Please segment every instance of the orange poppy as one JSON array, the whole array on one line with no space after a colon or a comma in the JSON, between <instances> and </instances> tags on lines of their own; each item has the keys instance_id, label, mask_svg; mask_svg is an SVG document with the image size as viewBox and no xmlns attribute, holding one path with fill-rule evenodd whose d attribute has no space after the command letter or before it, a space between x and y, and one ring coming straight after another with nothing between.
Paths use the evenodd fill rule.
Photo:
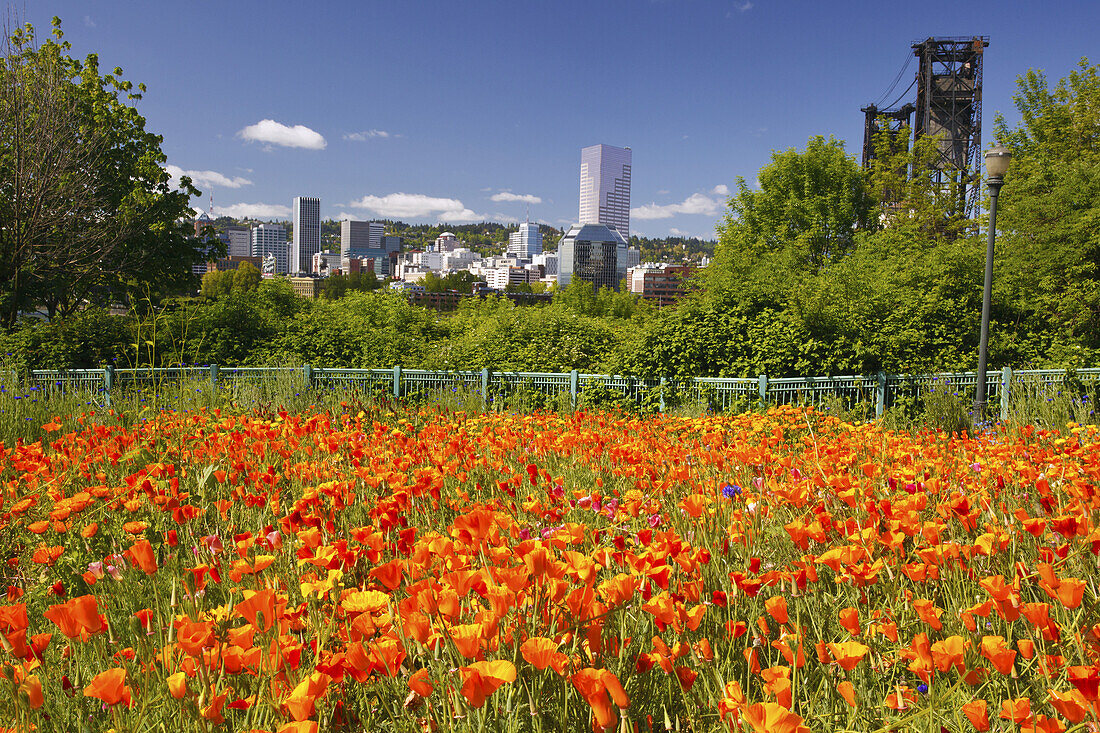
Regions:
<instances>
[{"instance_id":1,"label":"orange poppy","mask_svg":"<svg viewBox=\"0 0 1100 733\"><path fill-rule=\"evenodd\" d=\"M326 694L331 677L321 672L314 672L302 681L282 700L282 704L295 721L303 721L313 715L316 701Z\"/></svg>"},{"instance_id":2,"label":"orange poppy","mask_svg":"<svg viewBox=\"0 0 1100 733\"><path fill-rule=\"evenodd\" d=\"M131 702L131 690L126 684L127 671L123 668L114 668L98 674L84 689L83 693L85 697L91 697L99 699L109 707L124 701L128 707Z\"/></svg>"},{"instance_id":3,"label":"orange poppy","mask_svg":"<svg viewBox=\"0 0 1100 733\"><path fill-rule=\"evenodd\" d=\"M832 643L828 644L829 651L833 659L846 671L851 671L863 658L870 650L869 647L858 642L850 641L848 642Z\"/></svg>"},{"instance_id":4,"label":"orange poppy","mask_svg":"<svg viewBox=\"0 0 1100 733\"><path fill-rule=\"evenodd\" d=\"M1019 724L1023 722L1029 718L1031 714L1031 702L1029 698L1017 698L1015 699L1002 701L1000 716L1003 719Z\"/></svg>"},{"instance_id":5,"label":"orange poppy","mask_svg":"<svg viewBox=\"0 0 1100 733\"><path fill-rule=\"evenodd\" d=\"M837 691L851 707L855 708L857 705L854 687L850 681L844 680L837 685Z\"/></svg>"},{"instance_id":6,"label":"orange poppy","mask_svg":"<svg viewBox=\"0 0 1100 733\"><path fill-rule=\"evenodd\" d=\"M461 692L472 708L481 708L484 704L486 699L502 685L514 681L516 677L516 668L509 660L496 660L492 661L480 661L459 669L463 681Z\"/></svg>"},{"instance_id":7,"label":"orange poppy","mask_svg":"<svg viewBox=\"0 0 1100 733\"><path fill-rule=\"evenodd\" d=\"M780 705L769 702L748 705L742 712L743 719L758 733L799 733L803 728L802 724L803 718Z\"/></svg>"},{"instance_id":8,"label":"orange poppy","mask_svg":"<svg viewBox=\"0 0 1100 733\"><path fill-rule=\"evenodd\" d=\"M1011 675L1017 652L1007 647L1004 638L999 636L984 636L981 643L981 654L987 658L1001 675Z\"/></svg>"},{"instance_id":9,"label":"orange poppy","mask_svg":"<svg viewBox=\"0 0 1100 733\"><path fill-rule=\"evenodd\" d=\"M765 601L765 606L768 613L778 624L785 624L789 622L787 599L782 596L773 596Z\"/></svg>"},{"instance_id":10,"label":"orange poppy","mask_svg":"<svg viewBox=\"0 0 1100 733\"><path fill-rule=\"evenodd\" d=\"M563 672L565 665L568 661L568 656L558 651L558 644L545 637L532 637L521 643L520 650L522 655L525 660L537 669L542 670L551 667L560 674Z\"/></svg>"},{"instance_id":11,"label":"orange poppy","mask_svg":"<svg viewBox=\"0 0 1100 733\"><path fill-rule=\"evenodd\" d=\"M42 614L47 619L53 622L69 639L75 639L83 633L93 634L100 633L104 628L104 622L102 617L98 612L98 603L94 595L86 595L71 599L63 604L52 606Z\"/></svg>"},{"instance_id":12,"label":"orange poppy","mask_svg":"<svg viewBox=\"0 0 1100 733\"><path fill-rule=\"evenodd\" d=\"M987 702L983 699L977 699L966 703L961 706L961 710L967 717L970 722L977 731L988 731L990 727L988 716Z\"/></svg>"},{"instance_id":13,"label":"orange poppy","mask_svg":"<svg viewBox=\"0 0 1100 733\"><path fill-rule=\"evenodd\" d=\"M612 707L613 702L620 710L629 707L629 699L618 678L610 671L605 669L585 668L572 675L571 681L593 710L594 720L593 730L606 730L615 724L618 715Z\"/></svg>"}]
</instances>

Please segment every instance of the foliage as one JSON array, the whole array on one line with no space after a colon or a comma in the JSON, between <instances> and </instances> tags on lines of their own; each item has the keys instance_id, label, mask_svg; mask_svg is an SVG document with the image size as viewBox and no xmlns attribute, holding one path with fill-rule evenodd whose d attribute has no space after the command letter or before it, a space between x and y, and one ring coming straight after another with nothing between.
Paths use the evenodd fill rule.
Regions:
<instances>
[{"instance_id":1,"label":"foliage","mask_svg":"<svg viewBox=\"0 0 1100 733\"><path fill-rule=\"evenodd\" d=\"M338 299L350 292L368 292L376 290L382 287L383 283L372 270L366 270L345 275L341 273L325 277L321 284L321 297L327 299Z\"/></svg>"},{"instance_id":2,"label":"foliage","mask_svg":"<svg viewBox=\"0 0 1100 733\"><path fill-rule=\"evenodd\" d=\"M249 262L242 262L236 270L229 270L208 272L202 276L201 297L208 299L215 299L226 296L232 293L245 293L257 290L262 279L262 272Z\"/></svg>"},{"instance_id":3,"label":"foliage","mask_svg":"<svg viewBox=\"0 0 1100 733\"><path fill-rule=\"evenodd\" d=\"M1050 340L1048 348L1065 360L1089 363L1100 351L1100 77L1098 67L1083 59L1076 69L1051 89L1043 72L1031 70L1018 79L1014 103L1022 119L1019 126L1011 129L1002 115L996 116L996 137L1013 153L1000 198L998 223L1001 233L997 277L1002 292L1033 334L1045 333Z\"/></svg>"},{"instance_id":4,"label":"foliage","mask_svg":"<svg viewBox=\"0 0 1100 733\"><path fill-rule=\"evenodd\" d=\"M88 302L104 305L133 298L138 292L155 291L161 295L192 286L191 265L202 260L207 247L218 253L218 243L197 238L189 228L189 196L199 194L185 178L177 192L169 188L160 137L145 130L145 121L130 103L139 100L144 87L123 79L121 68L102 75L95 53L81 61L68 57L69 44L62 40L59 19L53 19L53 38L37 46L34 28L28 24L4 40L4 58L0 66L0 222L0 324L11 329L21 312L43 309L52 317L69 315Z\"/></svg>"},{"instance_id":5,"label":"foliage","mask_svg":"<svg viewBox=\"0 0 1100 733\"><path fill-rule=\"evenodd\" d=\"M714 267L708 269L709 285L717 290L744 289L749 297L778 299L783 291L797 284L802 277L816 273L828 264L839 260L854 248L856 231L873 228L876 224L874 203L866 180L858 164L845 153L843 142L814 136L803 151L790 150L772 153L772 162L760 169L758 190L752 189L742 177L737 180L737 193L729 198L729 210L719 230Z\"/></svg>"}]
</instances>

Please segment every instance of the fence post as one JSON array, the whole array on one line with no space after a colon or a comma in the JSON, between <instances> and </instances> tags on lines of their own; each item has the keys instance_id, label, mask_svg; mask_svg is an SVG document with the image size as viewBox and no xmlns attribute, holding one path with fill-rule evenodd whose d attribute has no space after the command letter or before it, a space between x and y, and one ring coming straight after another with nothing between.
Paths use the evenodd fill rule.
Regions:
<instances>
[{"instance_id":1,"label":"fence post","mask_svg":"<svg viewBox=\"0 0 1100 733\"><path fill-rule=\"evenodd\" d=\"M481 370L481 390L483 401L487 403L489 398L488 392L489 388L489 377L490 375L488 367Z\"/></svg>"},{"instance_id":2,"label":"fence post","mask_svg":"<svg viewBox=\"0 0 1100 733\"><path fill-rule=\"evenodd\" d=\"M395 399L399 399L401 395L401 365L395 365L393 369L393 395Z\"/></svg>"},{"instance_id":3,"label":"fence post","mask_svg":"<svg viewBox=\"0 0 1100 733\"><path fill-rule=\"evenodd\" d=\"M115 368L113 365L107 365L104 371L104 403L109 409L112 405L112 391L114 386Z\"/></svg>"},{"instance_id":4,"label":"fence post","mask_svg":"<svg viewBox=\"0 0 1100 733\"><path fill-rule=\"evenodd\" d=\"M660 379L660 399L659 408L661 413L665 412L666 408L665 391L667 382L666 377L662 376Z\"/></svg>"},{"instance_id":5,"label":"fence post","mask_svg":"<svg viewBox=\"0 0 1100 733\"><path fill-rule=\"evenodd\" d=\"M884 413L886 400L887 376L885 372L881 370L877 374L876 397L876 417L881 418Z\"/></svg>"},{"instance_id":6,"label":"fence post","mask_svg":"<svg viewBox=\"0 0 1100 733\"><path fill-rule=\"evenodd\" d=\"M578 370L574 369L570 373L570 389L572 409L576 410L577 406L577 401L579 381L579 375Z\"/></svg>"},{"instance_id":7,"label":"fence post","mask_svg":"<svg viewBox=\"0 0 1100 733\"><path fill-rule=\"evenodd\" d=\"M217 364L211 364L209 368L210 382L212 388L216 389L218 380L219 372L219 368Z\"/></svg>"},{"instance_id":8,"label":"fence post","mask_svg":"<svg viewBox=\"0 0 1100 733\"><path fill-rule=\"evenodd\" d=\"M1001 411L1001 420L1006 421L1009 416L1009 408L1012 377L1012 371L1011 367L1007 366L1002 369L1002 381L1000 393Z\"/></svg>"},{"instance_id":9,"label":"fence post","mask_svg":"<svg viewBox=\"0 0 1100 733\"><path fill-rule=\"evenodd\" d=\"M313 376L312 368L310 364L305 364L303 367L303 371L304 389L309 390L312 388Z\"/></svg>"},{"instance_id":10,"label":"fence post","mask_svg":"<svg viewBox=\"0 0 1100 733\"><path fill-rule=\"evenodd\" d=\"M758 378L758 385L759 397L762 404L766 401L768 388L768 377L764 374L760 374Z\"/></svg>"}]
</instances>

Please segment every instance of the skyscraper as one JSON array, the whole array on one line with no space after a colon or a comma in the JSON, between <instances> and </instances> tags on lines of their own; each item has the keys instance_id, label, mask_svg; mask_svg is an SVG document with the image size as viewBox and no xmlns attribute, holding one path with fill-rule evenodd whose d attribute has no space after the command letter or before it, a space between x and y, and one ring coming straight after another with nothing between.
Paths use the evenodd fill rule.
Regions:
<instances>
[{"instance_id":1,"label":"skyscraper","mask_svg":"<svg viewBox=\"0 0 1100 733\"><path fill-rule=\"evenodd\" d=\"M366 256L377 257L386 254L383 243L385 224L381 222L372 222L344 219L341 223L341 267L345 273L350 271L350 260Z\"/></svg>"},{"instance_id":2,"label":"skyscraper","mask_svg":"<svg viewBox=\"0 0 1100 733\"><path fill-rule=\"evenodd\" d=\"M625 239L629 241L631 170L632 153L630 148L621 148L601 144L582 148L580 179L579 224L603 224L616 229Z\"/></svg>"},{"instance_id":3,"label":"skyscraper","mask_svg":"<svg viewBox=\"0 0 1100 733\"><path fill-rule=\"evenodd\" d=\"M542 253L542 238L538 224L533 224L529 222L525 222L519 225L519 231L509 234L509 242L507 248L507 254L516 256L525 259L529 259L535 255Z\"/></svg>"},{"instance_id":4,"label":"skyscraper","mask_svg":"<svg viewBox=\"0 0 1100 733\"><path fill-rule=\"evenodd\" d=\"M312 265L312 256L320 251L320 198L306 197L294 197L293 202L293 240L290 253L289 272L294 273L305 273L310 272Z\"/></svg>"}]
</instances>

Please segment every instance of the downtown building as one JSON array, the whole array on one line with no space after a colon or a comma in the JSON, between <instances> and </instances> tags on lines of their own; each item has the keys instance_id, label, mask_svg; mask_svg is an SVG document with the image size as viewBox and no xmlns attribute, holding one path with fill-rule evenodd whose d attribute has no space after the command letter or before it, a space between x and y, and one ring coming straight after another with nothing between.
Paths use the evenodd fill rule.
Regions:
<instances>
[{"instance_id":1,"label":"downtown building","mask_svg":"<svg viewBox=\"0 0 1100 733\"><path fill-rule=\"evenodd\" d=\"M600 224L616 229L627 242L630 236L631 149L600 144L583 148L581 153L579 215L578 224Z\"/></svg>"},{"instance_id":2,"label":"downtown building","mask_svg":"<svg viewBox=\"0 0 1100 733\"><path fill-rule=\"evenodd\" d=\"M622 234L615 228L601 223L574 224L560 240L558 247L558 262L557 283L560 288L565 288L574 280L582 280L592 283L595 289L604 288L618 289L621 280L625 279L628 244Z\"/></svg>"},{"instance_id":3,"label":"downtown building","mask_svg":"<svg viewBox=\"0 0 1100 733\"><path fill-rule=\"evenodd\" d=\"M293 238L290 252L289 273L308 273L312 270L313 255L320 252L320 199L312 197L294 197L293 202Z\"/></svg>"},{"instance_id":4,"label":"downtown building","mask_svg":"<svg viewBox=\"0 0 1100 733\"><path fill-rule=\"evenodd\" d=\"M344 219L341 224L340 270L347 275L358 271L373 270L378 277L387 277L393 274L396 257L401 248L401 237L385 236L385 224L381 222L373 222Z\"/></svg>"},{"instance_id":5,"label":"downtown building","mask_svg":"<svg viewBox=\"0 0 1100 733\"><path fill-rule=\"evenodd\" d=\"M260 258L263 272L268 275L283 274L288 273L289 253L289 247L286 237L286 229L281 225L264 223L253 226L251 230L251 256Z\"/></svg>"},{"instance_id":6,"label":"downtown building","mask_svg":"<svg viewBox=\"0 0 1100 733\"><path fill-rule=\"evenodd\" d=\"M525 222L519 225L519 231L510 234L506 253L520 259L529 260L542 253L542 236L537 223Z\"/></svg>"}]
</instances>

